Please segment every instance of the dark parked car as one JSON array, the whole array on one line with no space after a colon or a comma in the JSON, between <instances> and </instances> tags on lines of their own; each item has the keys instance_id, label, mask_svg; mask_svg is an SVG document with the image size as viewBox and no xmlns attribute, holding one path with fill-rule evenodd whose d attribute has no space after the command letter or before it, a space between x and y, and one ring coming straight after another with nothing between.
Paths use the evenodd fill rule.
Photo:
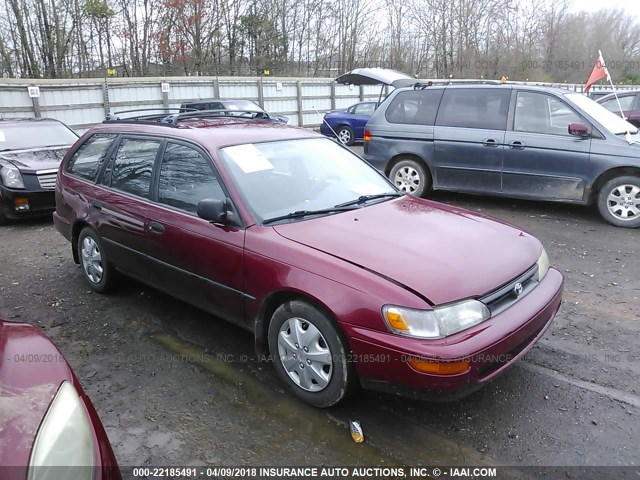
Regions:
<instances>
[{"instance_id":1,"label":"dark parked car","mask_svg":"<svg viewBox=\"0 0 640 480\"><path fill-rule=\"evenodd\" d=\"M337 137L344 145L352 145L357 141L362 141L364 134L364 129L368 120L375 110L377 102L360 102L349 107L343 110L333 110L328 112L324 115L323 122L320 127L320 131L323 135Z\"/></svg>"},{"instance_id":2,"label":"dark parked car","mask_svg":"<svg viewBox=\"0 0 640 480\"><path fill-rule=\"evenodd\" d=\"M621 108L627 121L639 128L640 126L640 91L622 91L616 94L618 98L616 100L616 95L612 94L604 96L598 99L597 102L598 103L608 110L620 116L621 116Z\"/></svg>"},{"instance_id":3,"label":"dark parked car","mask_svg":"<svg viewBox=\"0 0 640 480\"><path fill-rule=\"evenodd\" d=\"M613 93L613 90L609 89L599 89L597 90L591 89L588 95L589 98L596 101L603 97Z\"/></svg>"},{"instance_id":4,"label":"dark parked car","mask_svg":"<svg viewBox=\"0 0 640 480\"><path fill-rule=\"evenodd\" d=\"M389 176L397 187L416 196L423 196L433 189L597 205L603 218L615 226L640 227L640 138L635 127L583 95L560 89L519 85L431 85L418 83L414 86L395 89L368 121L365 133L364 158Z\"/></svg>"},{"instance_id":5,"label":"dark parked car","mask_svg":"<svg viewBox=\"0 0 640 480\"><path fill-rule=\"evenodd\" d=\"M288 124L289 120L287 116L275 114L269 114L256 103L250 100L244 99L199 99L195 100L184 101L180 107L180 112L187 112L195 110L202 111L209 110L226 111L228 115L239 116L243 116L256 117L250 114L254 112L258 114L258 118L265 120L269 120L280 123Z\"/></svg>"},{"instance_id":6,"label":"dark parked car","mask_svg":"<svg viewBox=\"0 0 640 480\"><path fill-rule=\"evenodd\" d=\"M396 392L408 388L455 395L471 392L505 370L543 335L560 306L563 277L550 264L540 241L521 230L471 212L402 194L380 173L342 145L307 130L240 118L177 115L167 123L110 121L87 132L68 153L60 168L56 192L55 226L71 243L73 257L91 288L102 293L114 286L116 272L122 272L253 332L259 349L270 352L278 375L299 398L319 407L334 405L359 385Z\"/></svg>"},{"instance_id":7,"label":"dark parked car","mask_svg":"<svg viewBox=\"0 0 640 480\"><path fill-rule=\"evenodd\" d=\"M8 219L26 218L50 213L55 209L54 198L55 179L60 162L68 149L79 137L62 122L52 119L0 119L0 225L6 223Z\"/></svg>"},{"instance_id":8,"label":"dark parked car","mask_svg":"<svg viewBox=\"0 0 640 480\"><path fill-rule=\"evenodd\" d=\"M0 443L0 466L3 480L83 478L98 480L120 480L121 476L113 451L101 422L89 398L84 392L75 374L61 353L44 333L29 324L12 322L0 319Z\"/></svg>"}]
</instances>

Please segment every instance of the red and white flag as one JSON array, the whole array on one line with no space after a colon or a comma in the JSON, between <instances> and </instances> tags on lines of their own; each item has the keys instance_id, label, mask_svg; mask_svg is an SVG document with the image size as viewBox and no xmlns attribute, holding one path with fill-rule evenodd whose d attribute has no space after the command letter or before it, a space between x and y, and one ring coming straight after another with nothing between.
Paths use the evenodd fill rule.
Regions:
<instances>
[{"instance_id":1,"label":"red and white flag","mask_svg":"<svg viewBox=\"0 0 640 480\"><path fill-rule=\"evenodd\" d=\"M611 79L605 63L601 52L599 50L599 57L586 84L585 88L585 92L588 93L592 85L596 82L602 79L606 78L610 81Z\"/></svg>"}]
</instances>

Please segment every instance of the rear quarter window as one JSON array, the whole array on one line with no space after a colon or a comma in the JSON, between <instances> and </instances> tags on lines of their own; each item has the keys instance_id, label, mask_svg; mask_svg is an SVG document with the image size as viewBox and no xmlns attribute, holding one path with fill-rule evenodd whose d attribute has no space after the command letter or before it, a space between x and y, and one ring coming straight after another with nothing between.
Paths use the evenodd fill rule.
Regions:
<instances>
[{"instance_id":1,"label":"rear quarter window","mask_svg":"<svg viewBox=\"0 0 640 480\"><path fill-rule=\"evenodd\" d=\"M436 124L442 126L500 130L505 130L508 116L511 93L511 89L485 88L450 88L445 90L438 114Z\"/></svg>"},{"instance_id":2,"label":"rear quarter window","mask_svg":"<svg viewBox=\"0 0 640 480\"><path fill-rule=\"evenodd\" d=\"M399 124L430 125L434 124L439 105L443 91L442 89L426 89L422 90L404 91L397 94L391 101L385 112L385 117L388 122Z\"/></svg>"},{"instance_id":3,"label":"rear quarter window","mask_svg":"<svg viewBox=\"0 0 640 480\"><path fill-rule=\"evenodd\" d=\"M96 179L98 173L117 134L95 134L90 137L78 148L69 161L66 168L66 172L92 181Z\"/></svg>"}]
</instances>

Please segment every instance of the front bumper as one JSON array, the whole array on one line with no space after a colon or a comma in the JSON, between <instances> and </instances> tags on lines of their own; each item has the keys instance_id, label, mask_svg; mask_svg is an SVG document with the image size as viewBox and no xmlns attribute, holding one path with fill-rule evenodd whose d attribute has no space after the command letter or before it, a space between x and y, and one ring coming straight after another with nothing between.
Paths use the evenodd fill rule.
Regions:
<instances>
[{"instance_id":1,"label":"front bumper","mask_svg":"<svg viewBox=\"0 0 640 480\"><path fill-rule=\"evenodd\" d=\"M0 210L6 218L11 219L31 218L52 213L55 209L55 190L38 190L10 189L0 185ZM27 199L29 207L28 209L16 209L16 199Z\"/></svg>"},{"instance_id":2,"label":"front bumper","mask_svg":"<svg viewBox=\"0 0 640 480\"><path fill-rule=\"evenodd\" d=\"M563 276L556 270L551 268L541 283L531 292L502 313L472 328L443 339L427 340L412 338L373 330L350 324L341 324L350 342L356 366L362 385L366 388L413 396L447 400L466 396L502 373L517 360L526 354L549 327L560 306L563 287ZM416 358L441 361L470 360L470 367L466 372L453 375L441 375L421 373L413 369L406 361Z\"/></svg>"}]
</instances>

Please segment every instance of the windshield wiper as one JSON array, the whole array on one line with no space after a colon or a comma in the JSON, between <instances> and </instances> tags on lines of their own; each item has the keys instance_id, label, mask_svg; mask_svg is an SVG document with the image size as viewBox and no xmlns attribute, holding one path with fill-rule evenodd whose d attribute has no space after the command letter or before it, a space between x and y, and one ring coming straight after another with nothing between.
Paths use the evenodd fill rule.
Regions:
<instances>
[{"instance_id":1,"label":"windshield wiper","mask_svg":"<svg viewBox=\"0 0 640 480\"><path fill-rule=\"evenodd\" d=\"M285 215L275 217L267 219L262 222L263 224L267 224L283 220L298 218L302 218L308 216L316 215L320 215L344 211L354 210L357 207L339 206L335 207L315 210L301 210L289 213Z\"/></svg>"},{"instance_id":2,"label":"windshield wiper","mask_svg":"<svg viewBox=\"0 0 640 480\"><path fill-rule=\"evenodd\" d=\"M365 195L363 195L353 200L339 204L335 206L337 208L352 205L356 205L364 203L371 200L390 197L397 197L404 196L404 194L399 192L388 192L388 193Z\"/></svg>"}]
</instances>

